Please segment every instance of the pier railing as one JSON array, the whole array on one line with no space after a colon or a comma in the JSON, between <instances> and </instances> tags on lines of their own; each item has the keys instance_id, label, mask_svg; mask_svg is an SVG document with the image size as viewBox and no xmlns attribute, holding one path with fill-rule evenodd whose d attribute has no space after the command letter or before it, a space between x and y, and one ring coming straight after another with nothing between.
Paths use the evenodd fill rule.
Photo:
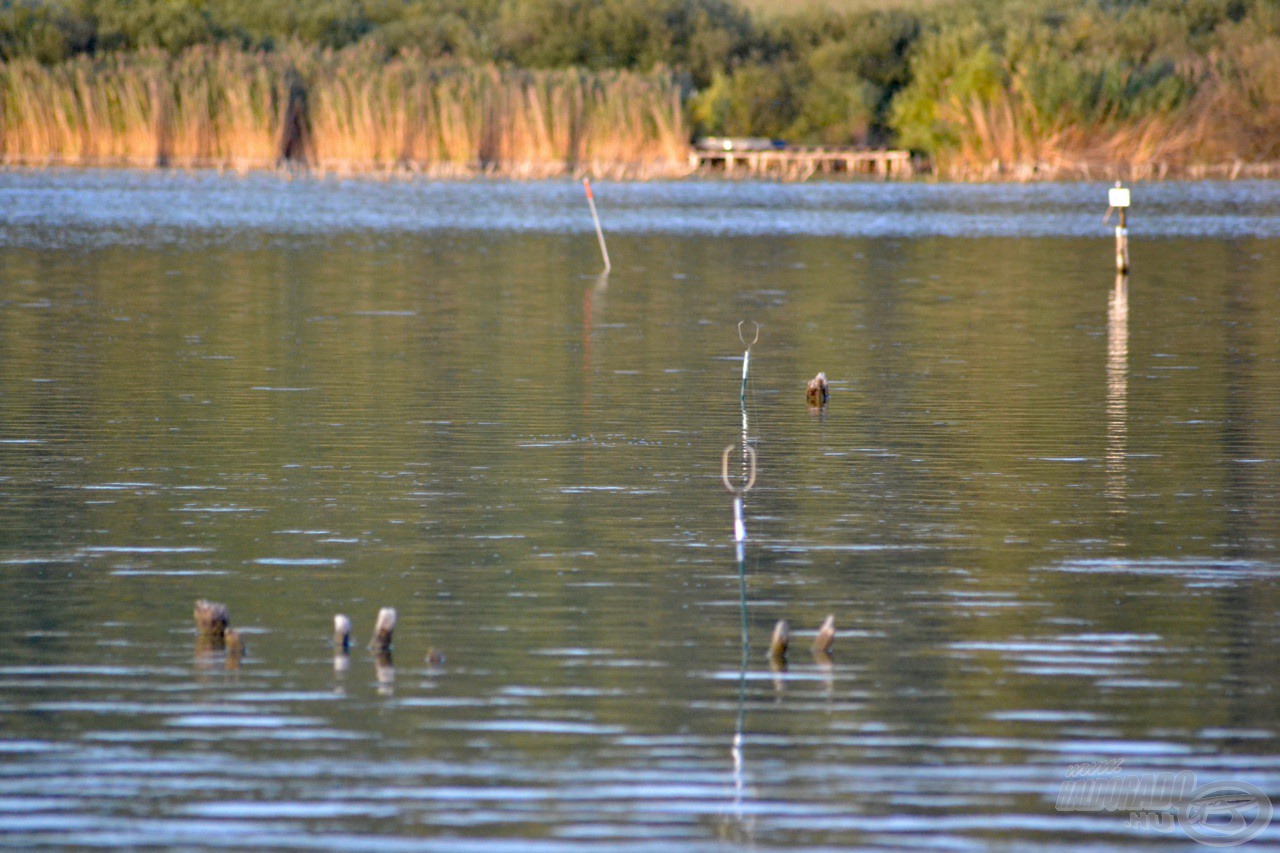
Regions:
<instances>
[{"instance_id":1,"label":"pier railing","mask_svg":"<svg viewBox=\"0 0 1280 853\"><path fill-rule=\"evenodd\" d=\"M730 140L702 140L690 150L690 165L699 172L723 172L726 176L771 177L793 180L804 180L817 174L877 177L881 179L910 178L915 173L910 151L836 146L765 145L755 140L746 140L736 143Z\"/></svg>"}]
</instances>

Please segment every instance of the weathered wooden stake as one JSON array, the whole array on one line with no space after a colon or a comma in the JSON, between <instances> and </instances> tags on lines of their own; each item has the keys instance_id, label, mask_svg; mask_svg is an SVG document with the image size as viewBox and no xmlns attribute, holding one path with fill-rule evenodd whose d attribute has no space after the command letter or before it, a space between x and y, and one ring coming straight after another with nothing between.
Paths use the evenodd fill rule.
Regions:
<instances>
[{"instance_id":1,"label":"weathered wooden stake","mask_svg":"<svg viewBox=\"0 0 1280 853\"><path fill-rule=\"evenodd\" d=\"M834 614L827 616L815 637L812 648L815 654L825 655L829 655L835 639L836 631L834 619Z\"/></svg>"},{"instance_id":2,"label":"weathered wooden stake","mask_svg":"<svg viewBox=\"0 0 1280 853\"><path fill-rule=\"evenodd\" d=\"M198 655L224 651L227 647L227 637L229 633L229 612L226 604L200 599L195 602L194 611L194 618L197 626L196 651Z\"/></svg>"},{"instance_id":3,"label":"weathered wooden stake","mask_svg":"<svg viewBox=\"0 0 1280 853\"><path fill-rule=\"evenodd\" d=\"M392 637L397 618L397 614L395 608L385 607L380 609L375 626L374 635L369 647L378 652L389 652L392 644Z\"/></svg>"},{"instance_id":4,"label":"weathered wooden stake","mask_svg":"<svg viewBox=\"0 0 1280 853\"><path fill-rule=\"evenodd\" d=\"M334 617L334 644L335 654L348 654L350 647L351 625L350 619L345 614L336 614Z\"/></svg>"},{"instance_id":5,"label":"weathered wooden stake","mask_svg":"<svg viewBox=\"0 0 1280 853\"><path fill-rule=\"evenodd\" d=\"M828 382L824 372L819 372L814 378L808 382L806 390L806 398L808 406L812 409L821 407L826 404L829 398Z\"/></svg>"},{"instance_id":6,"label":"weathered wooden stake","mask_svg":"<svg viewBox=\"0 0 1280 853\"><path fill-rule=\"evenodd\" d=\"M204 638L220 644L224 641L226 631L229 624L229 611L225 604L199 599L194 605L194 616L199 634Z\"/></svg>"},{"instance_id":7,"label":"weathered wooden stake","mask_svg":"<svg viewBox=\"0 0 1280 853\"><path fill-rule=\"evenodd\" d=\"M785 668L787 660L787 655L789 644L789 624L784 620L779 620L775 625L770 642L768 654L768 659L775 670Z\"/></svg>"},{"instance_id":8,"label":"weathered wooden stake","mask_svg":"<svg viewBox=\"0 0 1280 853\"><path fill-rule=\"evenodd\" d=\"M608 274L611 270L611 266L604 237L594 201L590 183L588 178L584 177L583 184L593 219L604 263L604 274Z\"/></svg>"}]
</instances>

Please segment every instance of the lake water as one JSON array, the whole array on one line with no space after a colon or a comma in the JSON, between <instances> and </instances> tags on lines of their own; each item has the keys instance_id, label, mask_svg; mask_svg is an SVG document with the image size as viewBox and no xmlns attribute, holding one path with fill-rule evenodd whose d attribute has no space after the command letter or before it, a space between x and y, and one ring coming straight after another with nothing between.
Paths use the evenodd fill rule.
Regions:
<instances>
[{"instance_id":1,"label":"lake water","mask_svg":"<svg viewBox=\"0 0 1280 853\"><path fill-rule=\"evenodd\" d=\"M1117 281L1104 184L999 185L683 182L595 186L614 271L606 278L581 186L572 182L435 184L153 172L0 172L0 838L6 845L466 850L845 847L1023 848L1199 847L1195 839L1280 843L1265 800L1280 798L1280 287L1280 184L1138 184L1130 217L1132 277ZM194 599L225 601L249 648L238 668L195 648ZM741 489L744 434L758 461L739 554L721 457ZM380 606L400 613L390 662L364 649ZM779 618L794 631L786 668L767 661L768 636ZM357 636L349 658L334 658L332 615L350 614ZM830 660L810 654L812 635L828 613L839 630ZM831 401L811 412L804 384L823 370ZM1161 808L1158 783L1172 778L1195 800ZM744 396L739 322L752 345ZM1080 780L1128 797L1081 793Z\"/></svg>"}]
</instances>

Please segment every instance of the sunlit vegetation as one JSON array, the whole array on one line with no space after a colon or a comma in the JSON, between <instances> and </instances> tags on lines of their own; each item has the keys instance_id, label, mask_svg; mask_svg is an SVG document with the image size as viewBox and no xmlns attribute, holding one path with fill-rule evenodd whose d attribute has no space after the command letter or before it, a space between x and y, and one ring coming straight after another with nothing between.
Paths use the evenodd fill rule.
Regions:
<instances>
[{"instance_id":1,"label":"sunlit vegetation","mask_svg":"<svg viewBox=\"0 0 1280 853\"><path fill-rule=\"evenodd\" d=\"M1280 6L1267 2L1097 3L1055 13L1040 4L988 8L988 16L951 11L912 50L909 83L896 94L888 117L900 143L933 155L944 172L959 173L1004 168L1085 169L1093 165L1121 163L1149 171L1226 161L1268 162L1280 157L1280 91L1267 83L1280 77Z\"/></svg>"},{"instance_id":2,"label":"sunlit vegetation","mask_svg":"<svg viewBox=\"0 0 1280 853\"><path fill-rule=\"evenodd\" d=\"M269 167L287 158L328 171L401 169L446 174L493 172L525 176L554 174L580 169L635 176L668 173L684 166L687 140L678 92L670 76L607 71L592 74L573 69L526 71L487 65L431 63L419 54L399 55L388 61L373 61L366 50L247 52L215 47L193 47L172 57L156 51L78 57L46 67L30 59L13 60L0 68L0 93L4 104L0 154L9 163L33 163L213 166L240 169Z\"/></svg>"},{"instance_id":3,"label":"sunlit vegetation","mask_svg":"<svg viewBox=\"0 0 1280 853\"><path fill-rule=\"evenodd\" d=\"M0 150L8 161L271 164L285 157L323 167L548 174L571 169L666 175L686 168L684 145L696 135L760 136L809 143L907 147L931 158L942 175L961 176L1192 172L1206 165L1280 161L1280 9L1273 0L1118 0L955 3L947 0L519 0L233 0L175 3L164 0L8 0L0 3Z\"/></svg>"}]
</instances>

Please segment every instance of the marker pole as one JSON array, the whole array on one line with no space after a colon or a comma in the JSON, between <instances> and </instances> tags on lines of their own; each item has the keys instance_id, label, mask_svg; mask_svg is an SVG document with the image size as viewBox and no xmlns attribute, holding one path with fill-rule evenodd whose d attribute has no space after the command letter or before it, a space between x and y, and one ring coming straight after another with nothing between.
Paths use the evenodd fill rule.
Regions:
<instances>
[{"instance_id":1,"label":"marker pole","mask_svg":"<svg viewBox=\"0 0 1280 853\"><path fill-rule=\"evenodd\" d=\"M602 229L596 208L590 183L588 178L584 177L583 184L595 227L604 262L604 273L608 274L611 269L610 261Z\"/></svg>"}]
</instances>

